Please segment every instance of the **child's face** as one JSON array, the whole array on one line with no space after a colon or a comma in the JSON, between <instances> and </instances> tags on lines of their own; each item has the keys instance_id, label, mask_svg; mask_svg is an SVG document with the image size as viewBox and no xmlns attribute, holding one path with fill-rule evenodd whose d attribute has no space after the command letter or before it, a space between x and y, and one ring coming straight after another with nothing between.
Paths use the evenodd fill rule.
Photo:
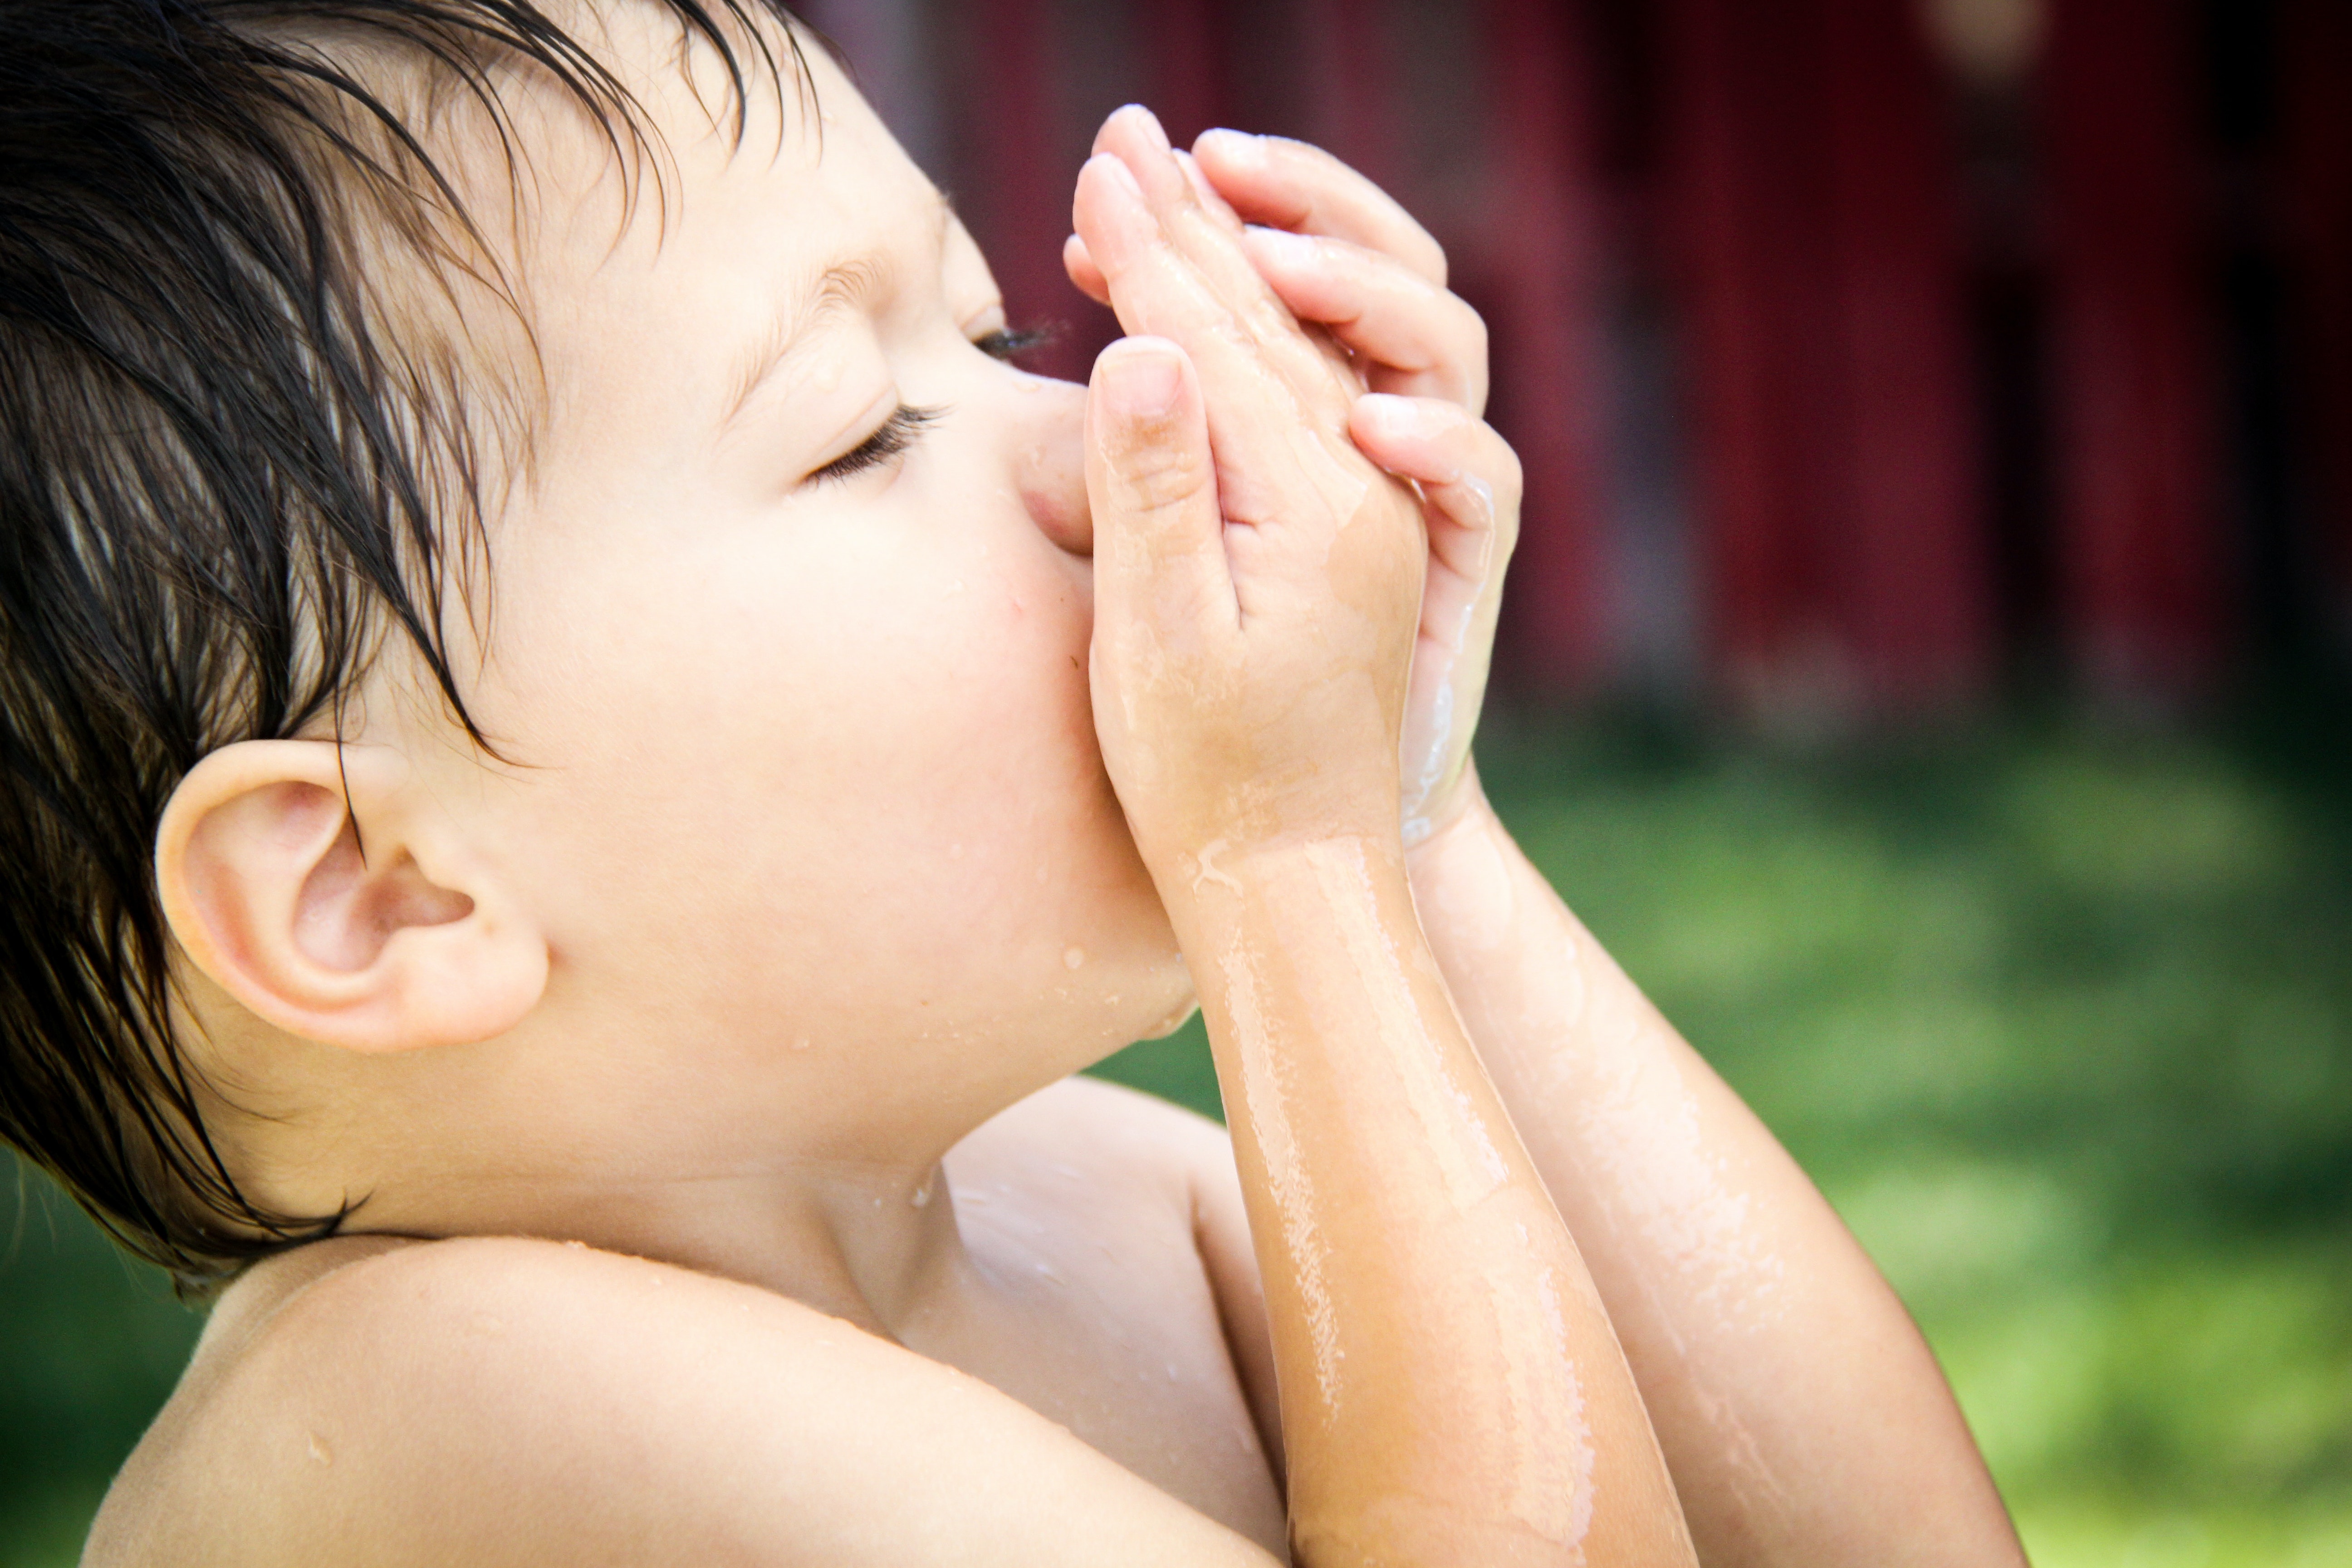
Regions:
<instances>
[{"instance_id":1,"label":"child's face","mask_svg":"<svg viewBox=\"0 0 2352 1568\"><path fill-rule=\"evenodd\" d=\"M991 1093L1016 1094L1177 1017L1192 994L1174 942L1100 764L1088 705L1089 531L1079 442L1085 393L995 361L972 341L1004 325L996 288L971 239L837 69L811 50L823 134L795 103L778 148L777 103L758 92L740 148L664 64L635 82L677 163L622 227L618 176L600 150L539 159L541 224L525 282L553 398L530 487L491 528L494 588L475 715L515 767L443 758L434 785L479 816L482 851L544 922L555 966L541 1022L639 1048L656 1038L733 1070L780 1067L796 1096L847 1072L877 1121ZM903 453L826 478L906 405L935 413ZM675 40L633 39L625 13L613 23L628 58L671 61Z\"/></svg>"}]
</instances>

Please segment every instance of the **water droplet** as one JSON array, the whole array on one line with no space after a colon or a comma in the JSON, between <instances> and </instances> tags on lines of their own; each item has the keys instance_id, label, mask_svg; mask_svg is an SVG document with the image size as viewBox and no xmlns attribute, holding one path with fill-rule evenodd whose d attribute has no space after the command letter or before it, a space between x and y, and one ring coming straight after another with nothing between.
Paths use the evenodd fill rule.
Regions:
<instances>
[{"instance_id":1,"label":"water droplet","mask_svg":"<svg viewBox=\"0 0 2352 1568\"><path fill-rule=\"evenodd\" d=\"M796 1037L793 1043L792 1048L797 1052L805 1052L811 1049L813 1043L811 1037L805 1036Z\"/></svg>"},{"instance_id":2,"label":"water droplet","mask_svg":"<svg viewBox=\"0 0 2352 1568\"><path fill-rule=\"evenodd\" d=\"M1034 1272L1040 1277L1056 1284L1066 1283L1065 1277L1048 1263L1040 1261L1034 1265Z\"/></svg>"},{"instance_id":3,"label":"water droplet","mask_svg":"<svg viewBox=\"0 0 2352 1568\"><path fill-rule=\"evenodd\" d=\"M311 1431L308 1436L308 1447L311 1458L322 1466L331 1466L333 1462L332 1450L320 1435Z\"/></svg>"},{"instance_id":4,"label":"water droplet","mask_svg":"<svg viewBox=\"0 0 2352 1568\"><path fill-rule=\"evenodd\" d=\"M1067 948L1063 955L1063 961L1066 968L1075 971L1083 966L1087 959L1087 955L1082 948L1074 945Z\"/></svg>"},{"instance_id":5,"label":"water droplet","mask_svg":"<svg viewBox=\"0 0 2352 1568\"><path fill-rule=\"evenodd\" d=\"M932 1194L932 1183L928 1179L916 1188L910 1196L910 1203L913 1207L919 1209L928 1205Z\"/></svg>"}]
</instances>

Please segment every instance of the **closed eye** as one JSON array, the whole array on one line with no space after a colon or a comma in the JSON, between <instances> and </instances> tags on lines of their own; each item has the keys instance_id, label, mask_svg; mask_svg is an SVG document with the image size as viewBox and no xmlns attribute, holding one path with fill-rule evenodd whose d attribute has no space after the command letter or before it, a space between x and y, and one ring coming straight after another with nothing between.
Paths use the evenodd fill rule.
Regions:
<instances>
[{"instance_id":1,"label":"closed eye","mask_svg":"<svg viewBox=\"0 0 2352 1568\"><path fill-rule=\"evenodd\" d=\"M992 357L1003 361L1011 361L1024 353L1052 342L1056 333L1050 328L999 329L972 339L975 345Z\"/></svg>"},{"instance_id":2,"label":"closed eye","mask_svg":"<svg viewBox=\"0 0 2352 1568\"><path fill-rule=\"evenodd\" d=\"M924 430L944 416L945 408L921 408L901 405L860 445L810 474L810 482L820 483L841 480L865 470L886 463L911 448Z\"/></svg>"}]
</instances>

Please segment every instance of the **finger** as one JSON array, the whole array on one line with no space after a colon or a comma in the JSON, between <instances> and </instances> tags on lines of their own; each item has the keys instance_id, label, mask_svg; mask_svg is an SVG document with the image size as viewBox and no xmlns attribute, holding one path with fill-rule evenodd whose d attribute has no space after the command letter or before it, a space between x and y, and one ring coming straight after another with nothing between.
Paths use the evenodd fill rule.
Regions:
<instances>
[{"instance_id":1,"label":"finger","mask_svg":"<svg viewBox=\"0 0 2352 1568\"><path fill-rule=\"evenodd\" d=\"M1325 326L1340 343L1365 363L1368 384L1376 392L1450 400L1475 414L1483 412L1486 393L1487 336L1484 321L1465 301L1392 258L1349 242L1260 226L1244 231L1243 248L1296 317Z\"/></svg>"},{"instance_id":2,"label":"finger","mask_svg":"<svg viewBox=\"0 0 2352 1568\"><path fill-rule=\"evenodd\" d=\"M1331 360L1332 365L1358 383L1350 391L1377 390L1412 395L1439 395L1455 398L1476 411L1483 409L1486 385L1483 321L1469 313L1478 334L1472 359L1457 372L1429 378L1383 366L1377 356L1342 343L1328 332L1318 346ZM1109 282L1081 237L1074 234L1066 238L1063 254L1064 268L1074 285L1099 305L1112 305ZM1364 384L1361 372L1373 372L1373 380ZM1364 348L1372 344L1368 333L1359 341ZM1283 287L1274 284L1277 299L1284 296ZM1308 320L1293 308L1293 315L1302 321ZM1253 232L1279 234L1286 231L1261 230Z\"/></svg>"},{"instance_id":3,"label":"finger","mask_svg":"<svg viewBox=\"0 0 2352 1568\"><path fill-rule=\"evenodd\" d=\"M1090 159L1080 174L1074 213L1078 229L1107 279L1122 325L1132 334L1167 337L1184 346L1203 384L1216 390L1208 405L1213 449L1231 479L1223 495L1228 516L1254 523L1283 517L1301 481L1321 498L1331 516L1350 515L1370 476L1345 433L1348 398L1302 391L1297 373L1286 373L1262 333L1204 279L1191 258L1168 241L1123 159L1106 153ZM1302 352L1315 358L1318 375L1331 374L1269 290L1265 300L1280 316L1293 363Z\"/></svg>"},{"instance_id":4,"label":"finger","mask_svg":"<svg viewBox=\"0 0 2352 1568\"><path fill-rule=\"evenodd\" d=\"M1495 597L1517 536L1524 476L1516 453L1493 428L1450 402L1374 394L1360 399L1350 413L1349 432L1367 457L1389 472L1418 482L1427 503L1433 563L1476 596Z\"/></svg>"},{"instance_id":5,"label":"finger","mask_svg":"<svg viewBox=\"0 0 2352 1568\"><path fill-rule=\"evenodd\" d=\"M1349 427L1367 455L1394 473L1415 479L1423 491L1430 552L1405 722L1400 739L1406 843L1423 842L1442 825L1437 818L1465 768L1485 695L1506 567L1516 539L1521 480L1517 457L1494 430L1450 402L1372 395L1358 401Z\"/></svg>"},{"instance_id":6,"label":"finger","mask_svg":"<svg viewBox=\"0 0 2352 1568\"><path fill-rule=\"evenodd\" d=\"M1139 105L1129 105L1110 115L1097 136L1097 152L1118 158L1133 175L1168 244L1197 271L1204 284L1255 341L1260 350L1300 393L1319 404L1335 429L1358 389L1348 384L1322 349L1304 333L1239 245L1240 231L1203 207L1155 117ZM1109 276L1109 258L1095 256Z\"/></svg>"},{"instance_id":7,"label":"finger","mask_svg":"<svg viewBox=\"0 0 2352 1568\"><path fill-rule=\"evenodd\" d=\"M1108 306L1112 302L1108 279L1093 258L1083 238L1073 233L1065 241L1063 258L1066 271L1076 287L1097 303Z\"/></svg>"},{"instance_id":8,"label":"finger","mask_svg":"<svg viewBox=\"0 0 2352 1568\"><path fill-rule=\"evenodd\" d=\"M1128 105L1110 116L1097 133L1093 150L1124 156L1133 171L1149 168L1167 142L1155 117L1139 105ZM1247 227L1209 179L1191 153L1175 149L1171 154L1203 213L1222 230L1238 239ZM1098 303L1110 304L1108 282L1081 237L1074 235L1064 242L1064 265L1074 284ZM1328 355L1330 352L1328 342L1319 342L1317 348Z\"/></svg>"},{"instance_id":9,"label":"finger","mask_svg":"<svg viewBox=\"0 0 2352 1568\"><path fill-rule=\"evenodd\" d=\"M1259 343L1236 307L1168 237L1127 160L1108 153L1096 155L1080 169L1073 216L1082 241L1102 275L1122 325L1130 335L1167 337L1185 346L1205 383L1219 389L1211 416L1226 405L1292 402L1279 380L1266 375Z\"/></svg>"},{"instance_id":10,"label":"finger","mask_svg":"<svg viewBox=\"0 0 2352 1568\"><path fill-rule=\"evenodd\" d=\"M1245 227L1244 221L1202 170L1194 154L1178 148L1173 156L1203 209L1230 233L1240 235Z\"/></svg>"},{"instance_id":11,"label":"finger","mask_svg":"<svg viewBox=\"0 0 2352 1568\"><path fill-rule=\"evenodd\" d=\"M1173 155L1203 207L1229 232L1241 235L1246 226L1208 180L1191 153L1178 149ZM1074 284L1099 304L1110 304L1108 284L1080 237L1073 234L1066 240L1063 258L1066 268Z\"/></svg>"},{"instance_id":12,"label":"finger","mask_svg":"<svg viewBox=\"0 0 2352 1568\"><path fill-rule=\"evenodd\" d=\"M1066 271L1075 284L1097 303L1109 304L1108 285L1080 237L1073 234L1066 239L1063 258ZM1174 155L1200 202L1228 231L1240 236L1246 226L1209 182L1192 155L1179 149Z\"/></svg>"},{"instance_id":13,"label":"finger","mask_svg":"<svg viewBox=\"0 0 2352 1568\"><path fill-rule=\"evenodd\" d=\"M1219 129L1202 133L1192 151L1205 175L1237 213L1248 222L1342 239L1392 257L1442 288L1447 280L1447 264L1443 247L1380 186L1322 149L1297 141Z\"/></svg>"},{"instance_id":14,"label":"finger","mask_svg":"<svg viewBox=\"0 0 2352 1568\"><path fill-rule=\"evenodd\" d=\"M1220 199L1216 213L1203 205L1199 193L1206 183L1188 175L1156 117L1142 106L1130 104L1112 113L1097 134L1095 152L1118 157L1134 174L1147 205L1172 244L1193 263L1238 313L1246 314L1255 306L1273 303L1271 292L1237 245L1243 226Z\"/></svg>"},{"instance_id":15,"label":"finger","mask_svg":"<svg viewBox=\"0 0 2352 1568\"><path fill-rule=\"evenodd\" d=\"M1092 156L1080 171L1072 209L1076 239L1100 279L1124 326L1131 334L1166 336L1181 342L1187 333L1223 334L1229 349L1239 351L1244 344L1235 310L1213 290L1186 256L1171 243L1129 164L1113 153ZM1210 345L1187 345L1194 353Z\"/></svg>"},{"instance_id":16,"label":"finger","mask_svg":"<svg viewBox=\"0 0 2352 1568\"><path fill-rule=\"evenodd\" d=\"M1123 644L1133 637L1172 651L1237 626L1240 616L1223 542L1223 522L1204 405L1195 370L1180 345L1161 338L1129 338L1111 344L1097 359L1090 383L1086 432L1087 479L1094 528L1097 637L1111 638L1115 656L1140 651Z\"/></svg>"}]
</instances>

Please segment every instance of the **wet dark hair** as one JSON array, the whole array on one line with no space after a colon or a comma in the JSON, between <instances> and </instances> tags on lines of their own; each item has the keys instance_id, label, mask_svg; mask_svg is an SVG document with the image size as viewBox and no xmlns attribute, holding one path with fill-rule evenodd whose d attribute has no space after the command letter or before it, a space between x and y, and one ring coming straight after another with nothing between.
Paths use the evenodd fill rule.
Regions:
<instances>
[{"instance_id":1,"label":"wet dark hair","mask_svg":"<svg viewBox=\"0 0 2352 1568\"><path fill-rule=\"evenodd\" d=\"M56 1177L124 1244L198 1291L257 1258L332 1232L347 1215L269 1213L242 1192L205 1125L198 1081L174 1037L170 938L152 869L152 838L171 791L203 755L238 740L287 737L340 718L340 702L388 636L406 639L456 719L482 744L453 670L444 612L473 610L465 563L487 563L481 507L497 374L467 360L461 329L436 333L388 306L384 284L464 278L522 310L417 126L360 59L413 72L436 93L486 110L513 174L520 155L499 92L535 77L574 100L618 153L651 151L640 106L583 44L527 0L0 0L0 1136ZM794 21L773 0L628 0L660 5L725 64L741 137L753 77L809 90Z\"/></svg>"}]
</instances>

